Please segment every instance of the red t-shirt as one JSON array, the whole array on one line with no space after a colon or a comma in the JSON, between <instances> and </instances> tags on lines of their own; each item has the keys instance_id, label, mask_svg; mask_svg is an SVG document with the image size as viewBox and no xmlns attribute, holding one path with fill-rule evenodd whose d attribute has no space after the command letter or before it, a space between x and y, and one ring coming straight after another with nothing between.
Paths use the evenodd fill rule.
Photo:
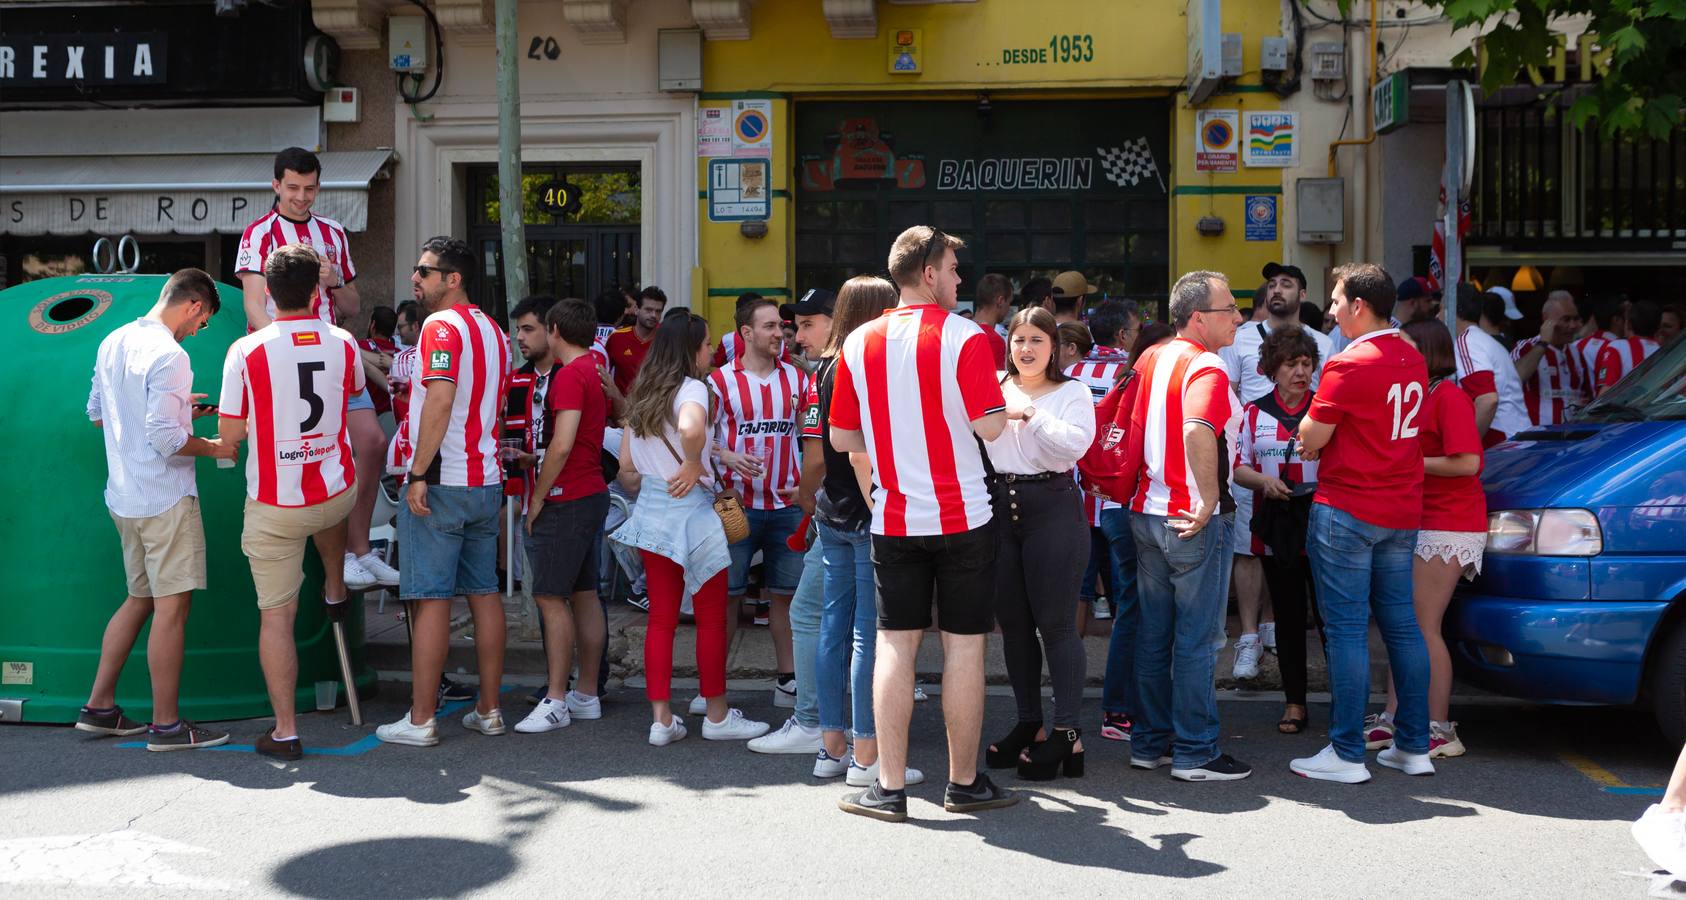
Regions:
<instances>
[{"instance_id":1,"label":"red t-shirt","mask_svg":"<svg viewBox=\"0 0 1686 900\"><path fill-rule=\"evenodd\" d=\"M565 366L558 366L552 373L545 400L544 435L555 436L557 416L563 411L576 410L580 411L580 420L571 449L546 499L553 503L575 500L606 491L607 486L602 474L601 453L607 415L607 402L597 371L594 357L589 352ZM538 451L541 464L546 447Z\"/></svg>"},{"instance_id":2,"label":"red t-shirt","mask_svg":"<svg viewBox=\"0 0 1686 900\"><path fill-rule=\"evenodd\" d=\"M614 330L604 343L614 382L623 395L628 395L632 384L653 342L654 331L649 340L640 340L632 325Z\"/></svg>"},{"instance_id":3,"label":"red t-shirt","mask_svg":"<svg viewBox=\"0 0 1686 900\"><path fill-rule=\"evenodd\" d=\"M1338 508L1369 524L1392 529L1418 529L1422 513L1422 455L1418 435L1428 382L1424 358L1392 328L1362 336L1328 361L1307 416L1317 422L1337 426L1328 444L1321 451L1316 502Z\"/></svg>"},{"instance_id":4,"label":"red t-shirt","mask_svg":"<svg viewBox=\"0 0 1686 900\"><path fill-rule=\"evenodd\" d=\"M377 414L393 411L391 397L385 389L371 383L367 385L369 396L375 407ZM386 353L395 356L399 349L396 344L389 340L382 338L367 338L357 342L358 346L364 350Z\"/></svg>"},{"instance_id":5,"label":"red t-shirt","mask_svg":"<svg viewBox=\"0 0 1686 900\"><path fill-rule=\"evenodd\" d=\"M1448 378L1435 383L1430 389L1420 421L1419 441L1424 458L1468 453L1482 455L1483 447L1476 427L1473 401ZM1420 529L1464 532L1485 532L1487 528L1487 512L1479 469L1475 475L1452 477L1425 475Z\"/></svg>"},{"instance_id":6,"label":"red t-shirt","mask_svg":"<svg viewBox=\"0 0 1686 900\"><path fill-rule=\"evenodd\" d=\"M1007 350L1007 342L993 326L986 326L982 328L997 370L1004 370Z\"/></svg>"}]
</instances>

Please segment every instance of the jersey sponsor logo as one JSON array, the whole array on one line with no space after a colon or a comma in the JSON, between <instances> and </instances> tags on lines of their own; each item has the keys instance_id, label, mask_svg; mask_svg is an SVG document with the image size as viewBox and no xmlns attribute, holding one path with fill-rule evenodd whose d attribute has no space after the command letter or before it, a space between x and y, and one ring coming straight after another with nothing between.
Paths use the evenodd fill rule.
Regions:
<instances>
[{"instance_id":1,"label":"jersey sponsor logo","mask_svg":"<svg viewBox=\"0 0 1686 900\"><path fill-rule=\"evenodd\" d=\"M806 429L811 429L819 427L820 417L818 405L815 404L808 407L804 415L803 426Z\"/></svg>"},{"instance_id":2,"label":"jersey sponsor logo","mask_svg":"<svg viewBox=\"0 0 1686 900\"><path fill-rule=\"evenodd\" d=\"M338 449L334 442L319 437L277 442L276 449L276 459L279 464L287 466L300 466L321 461L338 454Z\"/></svg>"},{"instance_id":3,"label":"jersey sponsor logo","mask_svg":"<svg viewBox=\"0 0 1686 900\"><path fill-rule=\"evenodd\" d=\"M448 372L452 364L452 355L450 351L444 350L435 350L431 352L429 360L429 370L433 372Z\"/></svg>"},{"instance_id":4,"label":"jersey sponsor logo","mask_svg":"<svg viewBox=\"0 0 1686 900\"><path fill-rule=\"evenodd\" d=\"M313 346L320 345L320 336L317 332L311 331L305 332L296 332L291 335L294 346Z\"/></svg>"},{"instance_id":5,"label":"jersey sponsor logo","mask_svg":"<svg viewBox=\"0 0 1686 900\"><path fill-rule=\"evenodd\" d=\"M780 419L776 420L764 419L738 423L737 436L758 436L775 435L780 436L789 435L792 430L792 422L788 419Z\"/></svg>"}]
</instances>

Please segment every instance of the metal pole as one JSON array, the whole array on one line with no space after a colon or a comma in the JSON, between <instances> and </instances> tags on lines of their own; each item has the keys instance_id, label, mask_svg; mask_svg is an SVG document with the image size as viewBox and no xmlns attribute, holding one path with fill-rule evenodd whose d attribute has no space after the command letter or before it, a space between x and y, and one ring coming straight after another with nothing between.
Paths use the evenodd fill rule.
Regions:
<instances>
[{"instance_id":1,"label":"metal pole","mask_svg":"<svg viewBox=\"0 0 1686 900\"><path fill-rule=\"evenodd\" d=\"M332 631L335 642L338 660L345 688L352 724L361 727L363 720L354 675L349 656L343 622L332 622Z\"/></svg>"},{"instance_id":2,"label":"metal pole","mask_svg":"<svg viewBox=\"0 0 1686 900\"><path fill-rule=\"evenodd\" d=\"M1463 280L1463 250L1459 233L1460 209L1468 168L1474 164L1468 153L1467 114L1467 98L1460 81L1454 80L1446 86L1446 163L1443 172L1443 185L1446 201L1442 216L1444 255L1442 262L1443 320L1449 331L1456 336L1456 308L1457 286Z\"/></svg>"},{"instance_id":3,"label":"metal pole","mask_svg":"<svg viewBox=\"0 0 1686 900\"><path fill-rule=\"evenodd\" d=\"M527 253L524 237L524 208L521 172L519 97L520 93L518 71L517 0L496 0L495 13L499 133L498 164L500 215L505 295L511 304L528 293Z\"/></svg>"}]
</instances>

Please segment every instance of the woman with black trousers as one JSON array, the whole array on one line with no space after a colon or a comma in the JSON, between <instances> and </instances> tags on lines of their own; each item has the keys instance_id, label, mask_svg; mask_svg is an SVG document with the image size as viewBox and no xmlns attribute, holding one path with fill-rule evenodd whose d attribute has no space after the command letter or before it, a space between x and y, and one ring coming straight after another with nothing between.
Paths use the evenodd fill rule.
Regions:
<instances>
[{"instance_id":1,"label":"woman with black trousers","mask_svg":"<svg viewBox=\"0 0 1686 900\"><path fill-rule=\"evenodd\" d=\"M1049 781L1061 771L1070 778L1082 775L1084 758L1078 725L1086 668L1084 645L1075 628L1075 612L1089 548L1088 525L1083 516L1082 494L1072 474L1076 462L1089 448L1096 429L1093 399L1086 385L1063 374L1058 362L1059 332L1052 314L1038 306L1019 312L1010 322L1003 392L1007 402L1008 428L986 447L992 470L991 491L998 542L996 608L1008 673L1017 704L1018 723L1006 737L988 747L987 763L992 769L1016 765L1022 778ZM1041 698L1042 663L1045 654L1054 689L1054 729L1044 728Z\"/></svg>"}]
</instances>

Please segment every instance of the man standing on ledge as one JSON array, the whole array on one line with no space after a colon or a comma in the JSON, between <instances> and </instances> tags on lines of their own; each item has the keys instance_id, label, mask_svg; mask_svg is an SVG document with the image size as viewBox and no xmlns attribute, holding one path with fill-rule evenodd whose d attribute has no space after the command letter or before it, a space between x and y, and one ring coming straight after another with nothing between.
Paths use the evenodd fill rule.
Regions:
<instances>
[{"instance_id":1,"label":"man standing on ledge","mask_svg":"<svg viewBox=\"0 0 1686 900\"><path fill-rule=\"evenodd\" d=\"M1004 430L1008 416L988 342L978 325L952 313L960 280L955 252L965 244L930 226L914 226L901 233L892 245L887 267L900 292L899 306L849 335L838 363L830 419L832 447L841 452L866 452L874 470L872 547L879 597L879 628L873 691L881 772L872 787L839 801L843 811L889 821L905 821L908 729L912 708L915 658L924 629L931 625L933 591L944 654L942 703L949 744L949 778L943 805L950 812L968 812L1017 804L1019 795L996 787L976 766L983 708L985 635L993 629L995 539L980 439L994 439Z\"/></svg>"}]
</instances>

